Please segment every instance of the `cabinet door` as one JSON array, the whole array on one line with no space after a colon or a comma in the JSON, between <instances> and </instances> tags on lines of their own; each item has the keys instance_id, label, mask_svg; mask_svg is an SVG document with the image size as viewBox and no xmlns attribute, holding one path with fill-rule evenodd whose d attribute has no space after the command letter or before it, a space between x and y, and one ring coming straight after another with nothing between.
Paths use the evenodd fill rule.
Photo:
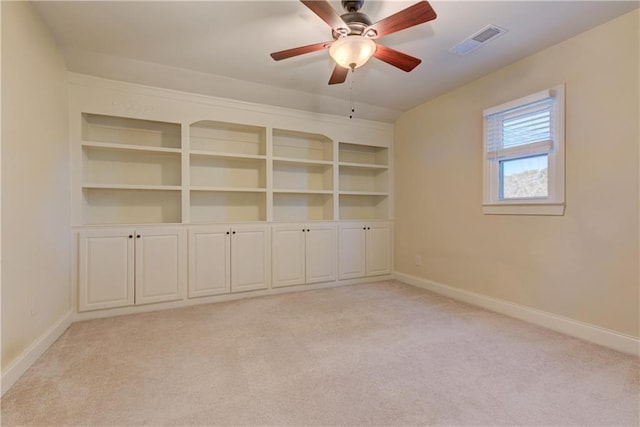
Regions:
<instances>
[{"instance_id":1,"label":"cabinet door","mask_svg":"<svg viewBox=\"0 0 640 427\"><path fill-rule=\"evenodd\" d=\"M85 231L79 233L79 311L83 311L128 306L134 304L134 230L124 229L104 229L96 231Z\"/></svg>"},{"instance_id":2,"label":"cabinet door","mask_svg":"<svg viewBox=\"0 0 640 427\"><path fill-rule=\"evenodd\" d=\"M273 226L272 232L273 287L278 287L302 284L305 283L305 233L306 227L303 225L289 225L285 226Z\"/></svg>"},{"instance_id":3,"label":"cabinet door","mask_svg":"<svg viewBox=\"0 0 640 427\"><path fill-rule=\"evenodd\" d=\"M355 223L353 224L343 224L339 226L339 279L345 279L356 278L365 276L366 269L365 264L365 227L363 224Z\"/></svg>"},{"instance_id":4,"label":"cabinet door","mask_svg":"<svg viewBox=\"0 0 640 427\"><path fill-rule=\"evenodd\" d=\"M391 235L391 229L388 223L378 224L374 223L367 226L366 237L366 271L368 276L390 274L391 272L391 258L390 253Z\"/></svg>"},{"instance_id":5,"label":"cabinet door","mask_svg":"<svg viewBox=\"0 0 640 427\"><path fill-rule=\"evenodd\" d=\"M307 228L306 237L306 283L312 283L334 281L336 278L336 229L334 225L316 225Z\"/></svg>"},{"instance_id":6,"label":"cabinet door","mask_svg":"<svg viewBox=\"0 0 640 427\"><path fill-rule=\"evenodd\" d=\"M155 228L151 229L138 230L136 236L136 267L135 272L136 287L135 304L143 304L175 300L183 298L182 290L186 281L186 250L184 230L168 228Z\"/></svg>"},{"instance_id":7,"label":"cabinet door","mask_svg":"<svg viewBox=\"0 0 640 427\"><path fill-rule=\"evenodd\" d=\"M208 227L201 229L193 229L189 231L189 283L188 294L189 298L221 294L230 292L230 281L231 277L230 268L230 227Z\"/></svg>"},{"instance_id":8,"label":"cabinet door","mask_svg":"<svg viewBox=\"0 0 640 427\"><path fill-rule=\"evenodd\" d=\"M270 229L266 226L239 226L232 227L231 244L231 292L238 292L251 290L268 289L270 282L271 261L270 256Z\"/></svg>"}]
</instances>

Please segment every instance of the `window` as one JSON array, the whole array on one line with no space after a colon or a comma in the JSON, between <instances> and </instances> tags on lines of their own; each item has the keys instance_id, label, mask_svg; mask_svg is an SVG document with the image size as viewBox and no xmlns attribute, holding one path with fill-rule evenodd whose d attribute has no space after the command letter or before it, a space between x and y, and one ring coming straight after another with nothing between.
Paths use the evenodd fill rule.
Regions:
<instances>
[{"instance_id":1,"label":"window","mask_svg":"<svg viewBox=\"0 0 640 427\"><path fill-rule=\"evenodd\" d=\"M484 184L483 213L488 214L564 215L564 84L484 111L485 134L484 141Z\"/></svg>"}]
</instances>

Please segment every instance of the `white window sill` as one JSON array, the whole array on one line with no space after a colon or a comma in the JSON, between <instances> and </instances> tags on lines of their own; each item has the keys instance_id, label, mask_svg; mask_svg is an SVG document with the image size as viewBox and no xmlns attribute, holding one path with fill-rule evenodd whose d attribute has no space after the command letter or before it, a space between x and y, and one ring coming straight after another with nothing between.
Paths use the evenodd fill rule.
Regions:
<instances>
[{"instance_id":1,"label":"white window sill","mask_svg":"<svg viewBox=\"0 0 640 427\"><path fill-rule=\"evenodd\" d=\"M508 215L537 215L560 216L564 215L565 206L564 203L500 203L498 204L483 204L483 214Z\"/></svg>"}]
</instances>

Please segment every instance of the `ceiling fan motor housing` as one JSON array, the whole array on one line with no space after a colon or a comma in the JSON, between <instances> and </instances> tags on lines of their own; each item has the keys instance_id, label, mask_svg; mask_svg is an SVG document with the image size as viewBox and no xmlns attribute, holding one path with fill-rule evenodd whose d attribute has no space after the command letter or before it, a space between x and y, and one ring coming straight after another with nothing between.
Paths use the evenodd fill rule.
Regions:
<instances>
[{"instance_id":1,"label":"ceiling fan motor housing","mask_svg":"<svg viewBox=\"0 0 640 427\"><path fill-rule=\"evenodd\" d=\"M348 12L340 16L345 23L346 23L349 28L348 35L363 35L364 30L372 24L372 22L369 17L365 14L360 12ZM334 40L335 40L342 36L347 35L339 31L332 30L332 36Z\"/></svg>"},{"instance_id":2,"label":"ceiling fan motor housing","mask_svg":"<svg viewBox=\"0 0 640 427\"><path fill-rule=\"evenodd\" d=\"M364 3L364 0L342 0L342 3L341 1L343 7L346 12L356 12L360 9L361 9Z\"/></svg>"}]
</instances>

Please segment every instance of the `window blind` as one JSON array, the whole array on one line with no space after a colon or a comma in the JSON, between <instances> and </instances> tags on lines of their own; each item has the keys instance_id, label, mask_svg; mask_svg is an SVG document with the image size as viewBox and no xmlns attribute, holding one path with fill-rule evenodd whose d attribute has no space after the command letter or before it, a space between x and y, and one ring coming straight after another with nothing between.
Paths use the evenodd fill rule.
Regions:
<instances>
[{"instance_id":1,"label":"window blind","mask_svg":"<svg viewBox=\"0 0 640 427\"><path fill-rule=\"evenodd\" d=\"M486 134L487 140L487 156L492 159L521 156L529 154L533 155L547 153L553 149L553 109L555 101L553 97L549 97L521 106L493 113L485 116L487 130Z\"/></svg>"}]
</instances>

